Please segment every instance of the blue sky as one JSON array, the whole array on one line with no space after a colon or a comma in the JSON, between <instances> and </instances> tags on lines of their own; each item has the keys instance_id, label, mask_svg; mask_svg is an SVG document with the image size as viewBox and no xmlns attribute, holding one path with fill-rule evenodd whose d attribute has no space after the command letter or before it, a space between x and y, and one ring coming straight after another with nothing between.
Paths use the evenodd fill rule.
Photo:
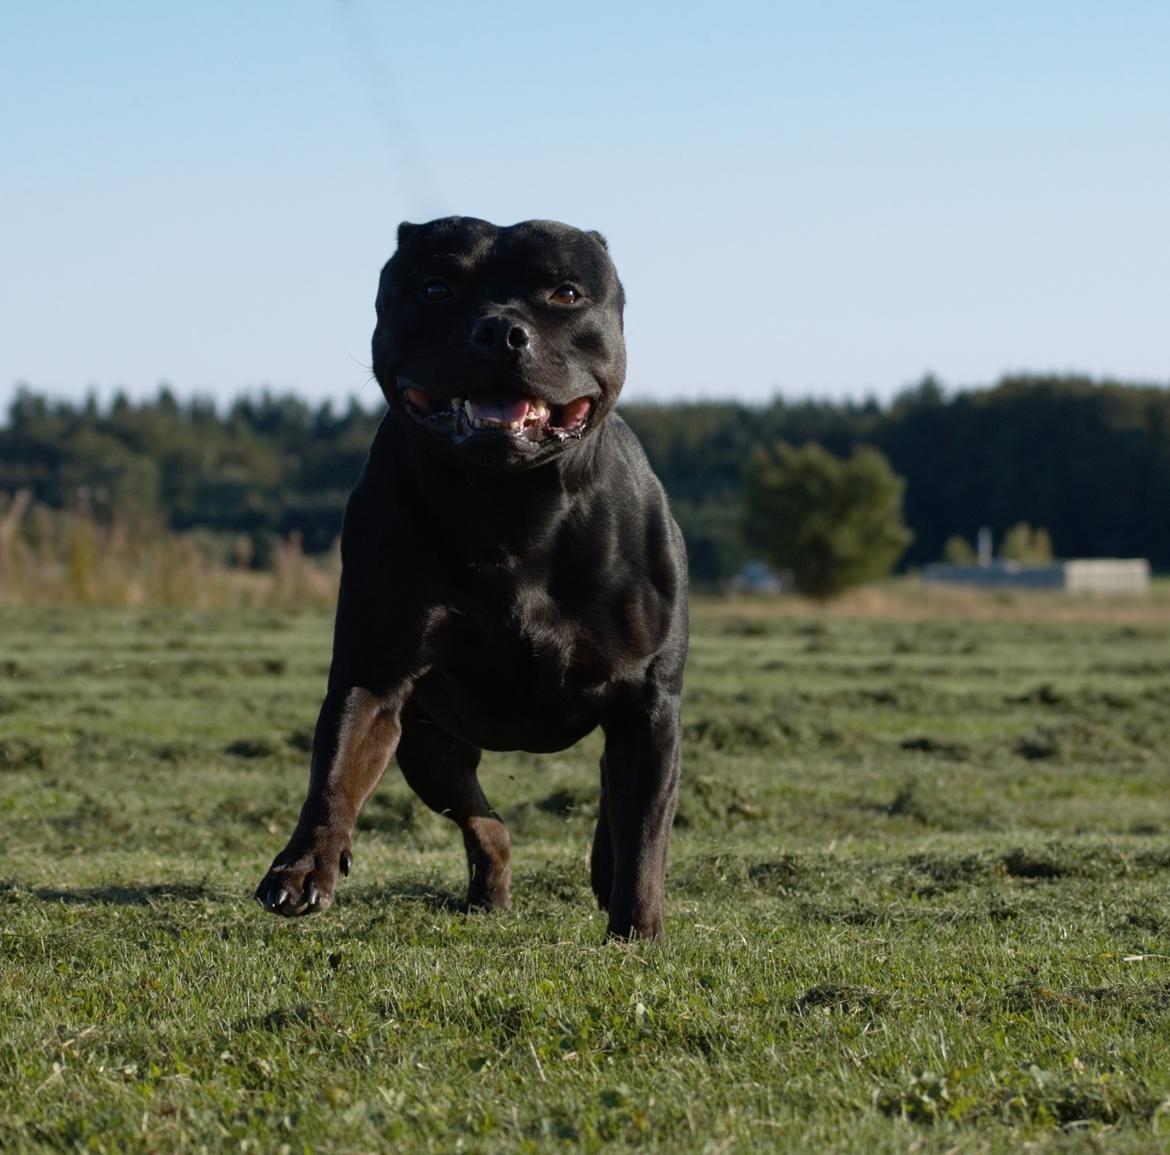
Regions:
<instances>
[{"instance_id":1,"label":"blue sky","mask_svg":"<svg viewBox=\"0 0 1170 1155\"><path fill-rule=\"evenodd\" d=\"M153 393L158 384L223 398L267 385L319 398L377 397L366 366L375 281L400 221L460 212L506 223L538 215L605 231L626 286L630 397L885 397L930 371L952 386L988 383L1004 371L1079 371L1136 380L1170 380L1170 8L1164 0L756 3L387 3L370 0L202 0L201 4L6 0L0 21L0 405L20 380L57 395Z\"/></svg>"}]
</instances>

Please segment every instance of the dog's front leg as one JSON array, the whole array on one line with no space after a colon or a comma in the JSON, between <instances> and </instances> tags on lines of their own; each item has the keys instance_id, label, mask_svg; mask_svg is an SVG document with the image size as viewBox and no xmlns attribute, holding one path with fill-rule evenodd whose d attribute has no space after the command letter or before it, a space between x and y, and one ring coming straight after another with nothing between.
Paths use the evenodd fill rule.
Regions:
<instances>
[{"instance_id":1,"label":"dog's front leg","mask_svg":"<svg viewBox=\"0 0 1170 1155\"><path fill-rule=\"evenodd\" d=\"M676 807L680 770L680 695L653 685L639 701L616 708L603 723L605 734L605 788L604 795L613 860L612 888L608 902L609 918L607 937L661 939L667 848ZM595 868L595 878L605 871Z\"/></svg>"},{"instance_id":2,"label":"dog's front leg","mask_svg":"<svg viewBox=\"0 0 1170 1155\"><path fill-rule=\"evenodd\" d=\"M321 709L314 737L309 790L297 824L287 846L277 856L254 896L267 910L286 916L307 914L326 909L332 902L339 874L347 874L352 859L351 840L353 828L360 809L377 784L397 746L400 733L400 704L397 699L380 697L361 687L345 689L331 687Z\"/></svg>"}]
</instances>

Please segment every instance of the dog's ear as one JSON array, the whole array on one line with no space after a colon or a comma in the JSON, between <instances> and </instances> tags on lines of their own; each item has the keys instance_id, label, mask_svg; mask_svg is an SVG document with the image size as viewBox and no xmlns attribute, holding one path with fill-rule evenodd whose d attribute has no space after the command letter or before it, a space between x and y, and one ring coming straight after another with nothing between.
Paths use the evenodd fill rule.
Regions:
<instances>
[{"instance_id":1,"label":"dog's ear","mask_svg":"<svg viewBox=\"0 0 1170 1155\"><path fill-rule=\"evenodd\" d=\"M397 247L401 247L421 226L410 222L404 221L398 226L397 235Z\"/></svg>"},{"instance_id":2,"label":"dog's ear","mask_svg":"<svg viewBox=\"0 0 1170 1155\"><path fill-rule=\"evenodd\" d=\"M382 268L379 278L375 302L376 317L380 320L385 308L389 303L390 291L387 282L387 271L390 266L389 260Z\"/></svg>"},{"instance_id":3,"label":"dog's ear","mask_svg":"<svg viewBox=\"0 0 1170 1155\"><path fill-rule=\"evenodd\" d=\"M602 247L608 251L608 244L604 235L598 231L594 230L588 230L588 235L597 241Z\"/></svg>"}]
</instances>

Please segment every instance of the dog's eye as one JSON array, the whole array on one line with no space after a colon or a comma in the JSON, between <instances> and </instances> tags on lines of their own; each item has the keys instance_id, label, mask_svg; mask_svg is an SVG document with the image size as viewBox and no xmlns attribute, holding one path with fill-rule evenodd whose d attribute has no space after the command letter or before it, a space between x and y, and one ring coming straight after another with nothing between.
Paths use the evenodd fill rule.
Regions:
<instances>
[{"instance_id":1,"label":"dog's eye","mask_svg":"<svg viewBox=\"0 0 1170 1155\"><path fill-rule=\"evenodd\" d=\"M451 295L451 289L445 282L437 278L431 278L423 283L419 290L421 295L426 301L437 302L448 299Z\"/></svg>"},{"instance_id":2,"label":"dog's eye","mask_svg":"<svg viewBox=\"0 0 1170 1155\"><path fill-rule=\"evenodd\" d=\"M566 283L561 285L550 294L550 300L555 303L566 305L574 304L581 299L582 294L575 288L571 285Z\"/></svg>"}]
</instances>

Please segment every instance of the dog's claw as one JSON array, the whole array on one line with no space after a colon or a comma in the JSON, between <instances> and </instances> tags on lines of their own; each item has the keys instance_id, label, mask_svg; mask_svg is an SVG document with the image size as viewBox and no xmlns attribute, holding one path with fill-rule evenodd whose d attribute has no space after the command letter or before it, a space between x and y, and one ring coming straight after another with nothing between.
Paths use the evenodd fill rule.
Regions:
<instances>
[{"instance_id":1,"label":"dog's claw","mask_svg":"<svg viewBox=\"0 0 1170 1155\"><path fill-rule=\"evenodd\" d=\"M291 844L275 859L255 893L264 908L271 913L287 918L322 912L332 906L339 870L346 871L351 863L351 852L347 835L340 833L330 838L322 837L316 845Z\"/></svg>"}]
</instances>

